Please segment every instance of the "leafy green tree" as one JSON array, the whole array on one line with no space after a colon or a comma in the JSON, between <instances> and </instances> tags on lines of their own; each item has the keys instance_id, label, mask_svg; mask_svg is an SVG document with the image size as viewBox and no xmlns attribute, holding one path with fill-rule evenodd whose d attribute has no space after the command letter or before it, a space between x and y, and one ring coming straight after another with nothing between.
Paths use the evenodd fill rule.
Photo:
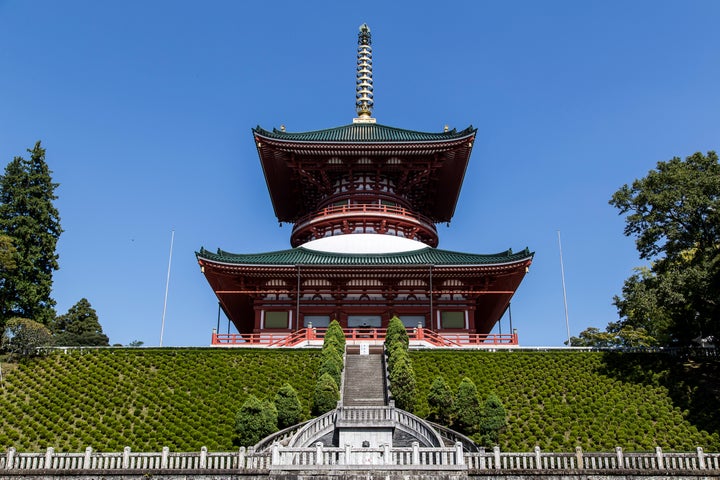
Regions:
<instances>
[{"instance_id":1,"label":"leafy green tree","mask_svg":"<svg viewBox=\"0 0 720 480\"><path fill-rule=\"evenodd\" d=\"M570 341L570 345L576 347L615 348L626 348L649 347L657 345L657 340L653 337L642 327L636 328L629 325L623 325L617 323L610 323L604 332L595 327L590 327L581 332L578 337L571 337Z\"/></svg>"},{"instance_id":2,"label":"leafy green tree","mask_svg":"<svg viewBox=\"0 0 720 480\"><path fill-rule=\"evenodd\" d=\"M455 407L454 426L462 433L469 435L473 434L477 432L481 413L481 408L477 388L473 381L465 376L460 383L457 392L454 403Z\"/></svg>"},{"instance_id":3,"label":"leafy green tree","mask_svg":"<svg viewBox=\"0 0 720 480\"><path fill-rule=\"evenodd\" d=\"M69 309L67 313L58 317L54 323L53 328L55 336L55 344L65 346L105 346L109 345L109 338L104 334L96 312L92 307L87 299L83 298Z\"/></svg>"},{"instance_id":4,"label":"leafy green tree","mask_svg":"<svg viewBox=\"0 0 720 480\"><path fill-rule=\"evenodd\" d=\"M453 405L454 401L452 392L444 377L438 375L434 380L430 388L427 398L428 405L430 409L430 418L437 423L447 426L451 425L452 419Z\"/></svg>"},{"instance_id":5,"label":"leafy green tree","mask_svg":"<svg viewBox=\"0 0 720 480\"><path fill-rule=\"evenodd\" d=\"M338 385L332 377L327 373L320 376L316 384L313 396L312 407L312 411L314 415L321 415L337 407L337 403L340 397Z\"/></svg>"},{"instance_id":6,"label":"leafy green tree","mask_svg":"<svg viewBox=\"0 0 720 480\"><path fill-rule=\"evenodd\" d=\"M236 443L241 446L252 446L256 444L265 437L277 431L278 416L274 404L265 400L262 401L250 394L237 413L235 419L235 423Z\"/></svg>"},{"instance_id":7,"label":"leafy green tree","mask_svg":"<svg viewBox=\"0 0 720 480\"><path fill-rule=\"evenodd\" d=\"M303 409L297 391L289 383L285 383L277 392L274 399L274 403L277 413L277 425L280 430L297 424L301 422L303 417Z\"/></svg>"},{"instance_id":8,"label":"leafy green tree","mask_svg":"<svg viewBox=\"0 0 720 480\"><path fill-rule=\"evenodd\" d=\"M401 409L413 412L415 408L417 384L414 370L408 355L406 354L398 358L389 374L390 389L396 406Z\"/></svg>"},{"instance_id":9,"label":"leafy green tree","mask_svg":"<svg viewBox=\"0 0 720 480\"><path fill-rule=\"evenodd\" d=\"M2 337L2 349L13 354L24 356L30 356L35 354L38 348L49 346L52 342L52 335L46 327L38 322L28 319L16 317L10 319L6 322Z\"/></svg>"},{"instance_id":10,"label":"leafy green tree","mask_svg":"<svg viewBox=\"0 0 720 480\"><path fill-rule=\"evenodd\" d=\"M622 297L616 297L615 304L621 317L619 326L641 327L663 343L689 344L694 338L711 335L720 337L720 193L720 165L717 154L711 151L706 156L699 152L682 160L677 157L660 163L644 177L620 188L609 201L625 218L625 235L634 237L640 258L651 262L649 269L636 273L625 282Z\"/></svg>"},{"instance_id":11,"label":"leafy green tree","mask_svg":"<svg viewBox=\"0 0 720 480\"><path fill-rule=\"evenodd\" d=\"M55 190L58 184L52 182L51 173L45 161L45 150L38 141L32 150L28 150L31 159L16 157L6 167L4 173L0 178L0 233L12 238L15 251L12 255L16 268L0 270L0 328L12 317L29 318L48 326L55 317L55 301L50 297L53 271L58 269L57 241L62 231L58 212L53 203L56 199Z\"/></svg>"},{"instance_id":12,"label":"leafy green tree","mask_svg":"<svg viewBox=\"0 0 720 480\"><path fill-rule=\"evenodd\" d=\"M494 394L489 394L482 407L482 414L479 423L479 431L482 444L487 447L498 445L500 433L507 427L507 413L500 399Z\"/></svg>"}]
</instances>

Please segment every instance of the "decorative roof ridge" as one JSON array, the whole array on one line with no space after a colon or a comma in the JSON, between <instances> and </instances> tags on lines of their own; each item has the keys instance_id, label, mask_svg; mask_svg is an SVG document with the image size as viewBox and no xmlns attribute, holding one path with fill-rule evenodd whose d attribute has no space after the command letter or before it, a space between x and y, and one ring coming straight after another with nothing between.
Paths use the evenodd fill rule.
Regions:
<instances>
[{"instance_id":1,"label":"decorative roof ridge","mask_svg":"<svg viewBox=\"0 0 720 480\"><path fill-rule=\"evenodd\" d=\"M350 131L375 131L381 133L401 134L413 137L426 137L421 139L395 140L386 140L369 138L357 139L369 143L382 143L386 141L415 143L416 142L431 142L460 139L475 134L478 130L471 125L460 131L455 128L440 132L425 132L400 128L376 123L353 123L345 125L324 129L301 132L288 132L282 129L273 128L270 132L259 125L252 129L253 133L267 138L299 142L320 143L342 143L348 140L330 140L319 138L329 136L329 134Z\"/></svg>"}]
</instances>

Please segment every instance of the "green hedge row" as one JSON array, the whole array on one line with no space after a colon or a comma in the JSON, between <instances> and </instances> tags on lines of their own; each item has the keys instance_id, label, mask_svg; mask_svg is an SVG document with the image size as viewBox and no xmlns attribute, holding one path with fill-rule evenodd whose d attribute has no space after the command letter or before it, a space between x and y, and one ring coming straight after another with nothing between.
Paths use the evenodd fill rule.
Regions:
<instances>
[{"instance_id":1,"label":"green hedge row","mask_svg":"<svg viewBox=\"0 0 720 480\"><path fill-rule=\"evenodd\" d=\"M577 444L589 451L608 451L617 446L636 451L652 450L656 445L668 450L689 451L701 446L707 451L720 451L720 437L717 414L720 410L717 361L700 364L683 364L682 360L661 354L631 354L587 352L488 352L435 350L411 352L417 378L418 394L417 413L425 417L429 412L427 398L433 379L442 375L454 392L463 377L469 377L477 386L480 399L491 393L497 394L508 413L508 426L501 436L499 444L505 451L529 451L537 444L545 451L573 451Z\"/></svg>"},{"instance_id":2,"label":"green hedge row","mask_svg":"<svg viewBox=\"0 0 720 480\"><path fill-rule=\"evenodd\" d=\"M272 398L284 383L290 383L297 390L307 416L321 353L317 350L183 349L108 349L86 352L58 353L42 358L31 359L14 369L4 369L4 389L0 393L0 452L11 446L24 451L40 451L51 445L59 451L81 451L87 446L104 451L119 451L126 445L137 451L158 451L165 445L176 451L196 451L204 445L213 450L233 450L235 414L250 394L263 398Z\"/></svg>"}]
</instances>

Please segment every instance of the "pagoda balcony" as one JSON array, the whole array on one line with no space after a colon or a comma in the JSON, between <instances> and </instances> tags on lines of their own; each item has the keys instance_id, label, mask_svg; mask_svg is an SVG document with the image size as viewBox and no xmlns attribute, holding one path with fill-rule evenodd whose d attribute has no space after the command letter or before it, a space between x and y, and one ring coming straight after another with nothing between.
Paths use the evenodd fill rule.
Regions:
<instances>
[{"instance_id":1,"label":"pagoda balcony","mask_svg":"<svg viewBox=\"0 0 720 480\"><path fill-rule=\"evenodd\" d=\"M432 247L437 247L438 241L438 233L433 221L428 217L414 212L406 208L392 205L374 204L352 204L326 207L300 218L294 225L291 237L291 245L295 247L312 240L338 235L357 233L373 233L393 235L420 241Z\"/></svg>"}]
</instances>

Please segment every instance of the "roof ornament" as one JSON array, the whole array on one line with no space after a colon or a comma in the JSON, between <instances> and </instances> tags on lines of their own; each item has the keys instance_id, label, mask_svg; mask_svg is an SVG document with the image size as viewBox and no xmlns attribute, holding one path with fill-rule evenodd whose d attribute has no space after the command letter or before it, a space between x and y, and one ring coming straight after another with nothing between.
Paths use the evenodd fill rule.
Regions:
<instances>
[{"instance_id":1,"label":"roof ornament","mask_svg":"<svg viewBox=\"0 0 720 480\"><path fill-rule=\"evenodd\" d=\"M358 117L353 119L353 123L376 123L376 119L372 118L373 98L372 57L371 36L370 29L366 24L362 24L359 29L358 40L357 66L356 83L356 109Z\"/></svg>"}]
</instances>

